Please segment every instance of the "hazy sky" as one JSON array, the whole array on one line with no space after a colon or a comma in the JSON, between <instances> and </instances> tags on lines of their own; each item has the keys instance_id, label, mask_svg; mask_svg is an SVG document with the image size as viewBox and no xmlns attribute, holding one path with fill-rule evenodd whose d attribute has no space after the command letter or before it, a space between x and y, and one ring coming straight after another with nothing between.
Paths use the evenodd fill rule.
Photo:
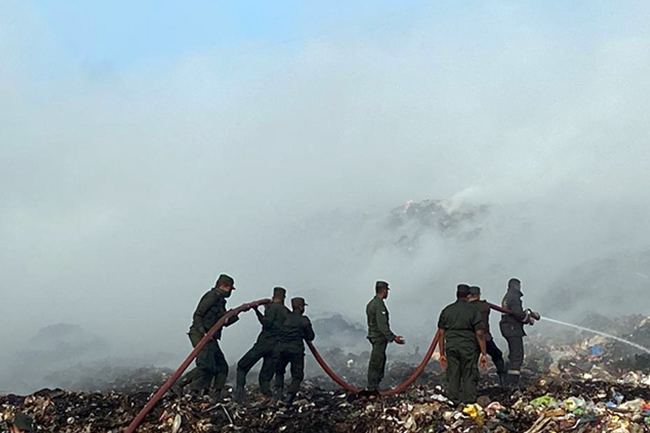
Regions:
<instances>
[{"instance_id":1,"label":"hazy sky","mask_svg":"<svg viewBox=\"0 0 650 433\"><path fill-rule=\"evenodd\" d=\"M293 296L327 289L311 312L343 310L361 320L375 278L402 282L404 296L390 299L397 310L417 302L422 293L408 290L429 283L430 256L409 258L355 249L355 257L332 257L332 242L346 252L348 239L329 239L326 227L310 231L319 238L292 236L311 217L324 225L330 212L354 215L380 214L409 200L446 199L495 204L511 210L526 202L527 219L512 222L494 216L488 237L459 270L451 259L469 253L452 241L433 243L422 251L445 258L446 283L468 278L494 278L493 294L500 294L506 279L526 267L525 276L547 278L610 249L648 248L650 92L650 5L645 1L504 2L344 1L310 2L112 2L104 3L9 0L0 3L0 260L1 266L0 339L12 343L34 335L40 327L59 322L76 323L132 347L190 349L185 336L196 302L221 271L233 274L238 284L231 305L267 296L274 285L285 285ZM490 241L501 254L517 247L519 263L499 261ZM516 241L526 227L533 227L532 245ZM251 345L257 330L253 318L247 318L240 329L249 329ZM434 317L443 305L426 306ZM358 271L345 263L364 263Z\"/></svg>"}]
</instances>

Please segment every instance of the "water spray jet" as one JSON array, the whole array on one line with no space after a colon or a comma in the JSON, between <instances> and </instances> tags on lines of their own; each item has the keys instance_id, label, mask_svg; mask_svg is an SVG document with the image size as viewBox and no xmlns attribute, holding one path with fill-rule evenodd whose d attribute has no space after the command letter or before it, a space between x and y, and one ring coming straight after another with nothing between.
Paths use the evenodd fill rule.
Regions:
<instances>
[{"instance_id":1,"label":"water spray jet","mask_svg":"<svg viewBox=\"0 0 650 433\"><path fill-rule=\"evenodd\" d=\"M542 320L553 323L569 327L599 335L625 344L635 348L648 354L650 354L650 349L625 339L606 333L566 322L561 321L544 316L542 316L537 320ZM494 304L488 303L488 304L492 309L500 312L506 314L514 315L515 313L508 309Z\"/></svg>"},{"instance_id":2,"label":"water spray jet","mask_svg":"<svg viewBox=\"0 0 650 433\"><path fill-rule=\"evenodd\" d=\"M553 323L573 328L587 332L593 333L628 345L644 352L650 354L650 349L649 349L638 344L624 339L613 335L581 326L561 321L543 316L540 320L542 320Z\"/></svg>"}]
</instances>

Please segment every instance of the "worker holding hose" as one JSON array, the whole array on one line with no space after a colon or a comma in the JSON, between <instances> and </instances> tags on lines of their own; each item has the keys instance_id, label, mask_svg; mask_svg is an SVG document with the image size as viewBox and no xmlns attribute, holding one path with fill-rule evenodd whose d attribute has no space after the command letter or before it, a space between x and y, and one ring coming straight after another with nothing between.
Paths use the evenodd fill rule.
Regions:
<instances>
[{"instance_id":1,"label":"worker holding hose","mask_svg":"<svg viewBox=\"0 0 650 433\"><path fill-rule=\"evenodd\" d=\"M214 397L219 398L227 380L228 372L228 364L218 342L221 337L221 330L220 328L196 357L196 368L189 372L183 379L181 385L191 385L192 391L202 394L209 392L212 381L214 380ZM218 278L213 288L202 297L193 315L193 321L188 334L193 347L197 345L208 331L213 327L226 312L226 300L235 289L234 284L234 279L228 275L222 274ZM226 327L234 323L239 319L234 315L226 324Z\"/></svg>"},{"instance_id":2,"label":"worker holding hose","mask_svg":"<svg viewBox=\"0 0 650 433\"><path fill-rule=\"evenodd\" d=\"M446 371L448 383L448 398L455 403L475 403L477 398L477 390L479 374L477 363L478 360L483 368L487 365L486 350L484 335L484 324L480 312L466 300L469 294L469 286L464 284L457 285L456 301L444 308L440 315L438 323L440 339L440 364ZM480 348L480 360L478 359L479 350Z\"/></svg>"},{"instance_id":3,"label":"worker holding hose","mask_svg":"<svg viewBox=\"0 0 650 433\"><path fill-rule=\"evenodd\" d=\"M400 344L405 344L405 340L402 336L396 335L391 331L389 321L389 314L386 306L384 300L388 297L389 287L388 283L384 281L377 281L375 287L376 295L367 305L366 309L368 328L368 339L372 345L372 349L369 361L367 377L368 381L368 386L367 390L371 393L377 393L381 382L384 376L386 363L386 351L388 343L393 342Z\"/></svg>"},{"instance_id":4,"label":"worker holding hose","mask_svg":"<svg viewBox=\"0 0 650 433\"><path fill-rule=\"evenodd\" d=\"M271 398L271 381L275 373L274 356L274 351L280 339L284 323L289 313L288 308L284 305L287 291L281 287L274 287L272 302L266 305L264 315L255 307L255 312L262 328L255 345L239 360L237 367L237 378L235 396L235 401L243 402L245 395L246 375L259 360L263 358L263 364L259 376L259 383L262 394L266 397Z\"/></svg>"},{"instance_id":5,"label":"worker holding hose","mask_svg":"<svg viewBox=\"0 0 650 433\"><path fill-rule=\"evenodd\" d=\"M524 351L523 338L526 334L524 330L524 325L527 324L533 325L534 321L540 319L540 315L528 309L524 311L522 302L521 281L515 278L509 279L507 291L502 301L502 308L509 310L509 314L504 313L501 318L500 323L500 329L503 336L507 340L509 350L507 368L507 386L514 387L519 385L521 373L521 369L524 358Z\"/></svg>"}]
</instances>

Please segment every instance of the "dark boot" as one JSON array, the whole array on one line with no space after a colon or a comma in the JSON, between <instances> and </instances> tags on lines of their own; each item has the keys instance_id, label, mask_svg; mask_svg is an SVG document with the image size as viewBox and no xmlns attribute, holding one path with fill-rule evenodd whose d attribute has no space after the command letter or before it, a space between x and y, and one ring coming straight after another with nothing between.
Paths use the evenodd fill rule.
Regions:
<instances>
[{"instance_id":1,"label":"dark boot","mask_svg":"<svg viewBox=\"0 0 650 433\"><path fill-rule=\"evenodd\" d=\"M507 388L512 389L514 389L519 388L520 380L520 375L516 374L508 374L507 377Z\"/></svg>"},{"instance_id":2,"label":"dark boot","mask_svg":"<svg viewBox=\"0 0 650 433\"><path fill-rule=\"evenodd\" d=\"M228 373L226 372L218 372L214 380L214 387L215 391L221 392L224 388L225 390L225 386L227 379Z\"/></svg>"},{"instance_id":3,"label":"dark boot","mask_svg":"<svg viewBox=\"0 0 650 433\"><path fill-rule=\"evenodd\" d=\"M218 402L222 400L228 396L228 391L224 388L220 389L218 388L214 388L209 394L210 399L214 402Z\"/></svg>"},{"instance_id":4,"label":"dark boot","mask_svg":"<svg viewBox=\"0 0 650 433\"><path fill-rule=\"evenodd\" d=\"M502 388L507 388L508 384L507 378L507 374L505 373L498 373L499 385Z\"/></svg>"},{"instance_id":5,"label":"dark boot","mask_svg":"<svg viewBox=\"0 0 650 433\"><path fill-rule=\"evenodd\" d=\"M237 385L236 389L234 393L234 401L238 403L243 403L245 399L245 389L243 386Z\"/></svg>"},{"instance_id":6,"label":"dark boot","mask_svg":"<svg viewBox=\"0 0 650 433\"><path fill-rule=\"evenodd\" d=\"M182 396L184 395L183 390L183 386L181 382L182 381L178 381L171 385L170 390L173 393L178 396Z\"/></svg>"},{"instance_id":7,"label":"dark boot","mask_svg":"<svg viewBox=\"0 0 650 433\"><path fill-rule=\"evenodd\" d=\"M296 395L292 393L288 393L284 398L283 400L285 404L290 405L292 405L293 402L296 396Z\"/></svg>"},{"instance_id":8,"label":"dark boot","mask_svg":"<svg viewBox=\"0 0 650 433\"><path fill-rule=\"evenodd\" d=\"M203 374L196 379L192 382L190 387L194 394L201 396L205 395L209 393L212 380L212 377L208 374Z\"/></svg>"},{"instance_id":9,"label":"dark boot","mask_svg":"<svg viewBox=\"0 0 650 433\"><path fill-rule=\"evenodd\" d=\"M283 399L284 389L284 387L285 386L276 384L275 395L276 397L279 401Z\"/></svg>"},{"instance_id":10,"label":"dark boot","mask_svg":"<svg viewBox=\"0 0 650 433\"><path fill-rule=\"evenodd\" d=\"M260 389L262 394L266 397L271 398L273 395L271 390L271 386L270 382L260 382Z\"/></svg>"},{"instance_id":11,"label":"dark boot","mask_svg":"<svg viewBox=\"0 0 650 433\"><path fill-rule=\"evenodd\" d=\"M238 403L242 403L245 399L246 372L238 367L237 373L236 384L236 388L234 394L234 401Z\"/></svg>"}]
</instances>

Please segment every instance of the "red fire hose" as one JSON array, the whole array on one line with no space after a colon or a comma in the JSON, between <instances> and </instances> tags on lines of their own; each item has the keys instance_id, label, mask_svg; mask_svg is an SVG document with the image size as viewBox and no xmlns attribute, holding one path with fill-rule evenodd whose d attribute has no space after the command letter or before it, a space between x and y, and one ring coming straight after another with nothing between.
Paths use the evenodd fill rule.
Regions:
<instances>
[{"instance_id":1,"label":"red fire hose","mask_svg":"<svg viewBox=\"0 0 650 433\"><path fill-rule=\"evenodd\" d=\"M196 345L194 349L174 373L161 387L138 414L125 431L125 433L133 433L145 417L162 397L181 376L202 349L219 329L232 317L256 307L265 304L270 303L271 299L263 299L244 304L234 309L228 311L205 335L201 341Z\"/></svg>"},{"instance_id":2,"label":"red fire hose","mask_svg":"<svg viewBox=\"0 0 650 433\"><path fill-rule=\"evenodd\" d=\"M416 368L409 378L397 387L380 391L380 395L385 396L392 396L401 393L411 385L419 376L424 370L435 350L435 349L439 342L439 332L436 332L428 350L420 364ZM332 371L332 370L323 359L313 344L309 341L308 345L311 352L316 360L325 372L333 381L346 390L356 394L360 392L359 389L347 383Z\"/></svg>"},{"instance_id":3,"label":"red fire hose","mask_svg":"<svg viewBox=\"0 0 650 433\"><path fill-rule=\"evenodd\" d=\"M380 391L381 396L390 396L395 395L402 392L408 388L419 376L423 372L431 357L432 357L436 347L439 343L440 336L440 332L437 331L431 343L429 348L422 361L416 368L409 378L401 384L394 388Z\"/></svg>"},{"instance_id":4,"label":"red fire hose","mask_svg":"<svg viewBox=\"0 0 650 433\"><path fill-rule=\"evenodd\" d=\"M307 342L309 348L314 357L318 363L323 369L328 376L336 383L347 391L357 394L361 391L359 389L349 384L342 379L337 375L331 369L323 359L315 347L312 342Z\"/></svg>"},{"instance_id":5,"label":"red fire hose","mask_svg":"<svg viewBox=\"0 0 650 433\"><path fill-rule=\"evenodd\" d=\"M437 331L431 343L429 348L422 361L416 368L409 378L397 387L380 391L380 395L385 396L392 396L400 393L407 389L419 376L424 370L434 352L436 347L439 343L440 335L439 331ZM309 341L308 346L314 357L325 372L333 381L346 390L355 394L361 392L357 388L349 384L335 374L323 359L313 344ZM513 311L494 304L488 303L491 308L502 313L507 314L514 315Z\"/></svg>"},{"instance_id":6,"label":"red fire hose","mask_svg":"<svg viewBox=\"0 0 650 433\"><path fill-rule=\"evenodd\" d=\"M207 333L185 360L174 373L161 387L138 414L125 431L125 433L134 433L136 429L145 417L162 397L180 377L213 335L232 317L256 307L264 304L271 303L271 299L263 299L244 304L234 309L229 310ZM380 395L385 396L392 396L401 393L411 385L419 376L424 370L439 343L440 335L439 330L435 335L422 361L416 368L409 378L401 384L393 388L380 391ZM315 359L331 379L340 386L349 392L357 394L361 391L346 382L332 371L312 343L308 342L308 346ZM493 304L489 304L492 309L508 314L512 314L511 311Z\"/></svg>"},{"instance_id":7,"label":"red fire hose","mask_svg":"<svg viewBox=\"0 0 650 433\"><path fill-rule=\"evenodd\" d=\"M488 302L489 307L494 310L505 314L511 315L515 315L515 312L511 310L495 304L489 303Z\"/></svg>"}]
</instances>

